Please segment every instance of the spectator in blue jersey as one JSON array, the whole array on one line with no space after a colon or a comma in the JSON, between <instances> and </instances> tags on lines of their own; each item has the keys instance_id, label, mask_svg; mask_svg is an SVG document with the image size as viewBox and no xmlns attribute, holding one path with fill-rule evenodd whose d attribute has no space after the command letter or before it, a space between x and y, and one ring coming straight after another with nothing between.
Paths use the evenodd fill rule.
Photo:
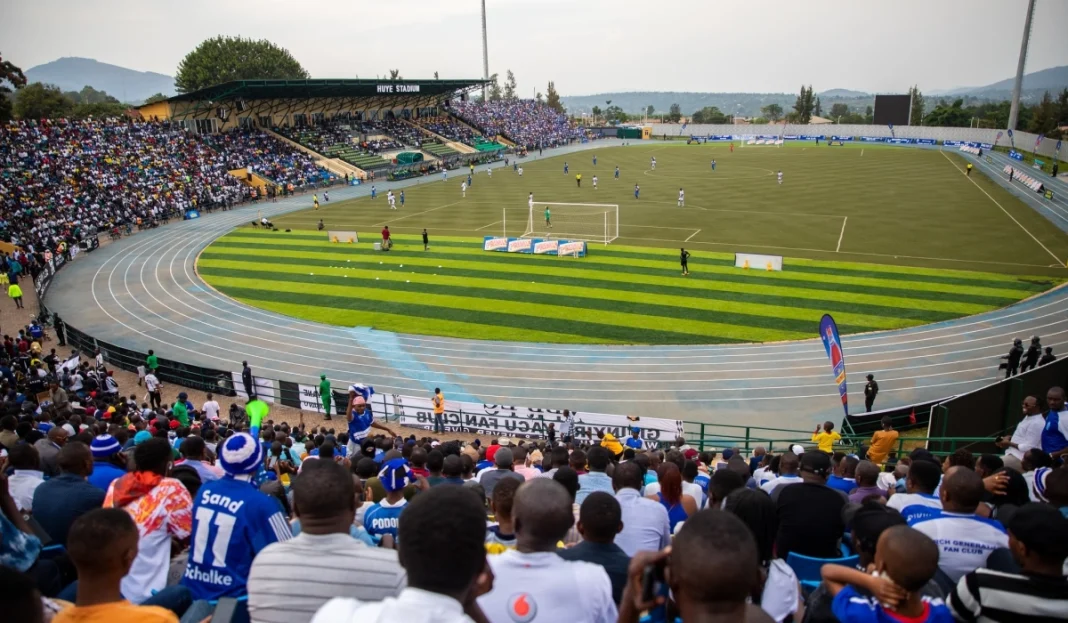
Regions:
<instances>
[{"instance_id":1,"label":"spectator in blue jersey","mask_svg":"<svg viewBox=\"0 0 1068 623\"><path fill-rule=\"evenodd\" d=\"M404 495L406 486L416 480L415 476L411 473L407 460L403 458L394 458L386 462L378 475L378 479L386 493L386 498L370 507L364 514L364 527L371 536L381 538L388 535L396 541L398 532L398 521L407 503ZM424 484L425 479L420 479Z\"/></svg>"},{"instance_id":2,"label":"spectator in blue jersey","mask_svg":"<svg viewBox=\"0 0 1068 623\"><path fill-rule=\"evenodd\" d=\"M899 511L908 520L911 516L929 514L942 507L942 500L934 494L939 485L942 475L941 469L938 464L927 460L916 459L911 462L905 483L906 493L896 493L890 497L887 503L889 507Z\"/></svg>"},{"instance_id":3,"label":"spectator in blue jersey","mask_svg":"<svg viewBox=\"0 0 1068 623\"><path fill-rule=\"evenodd\" d=\"M954 585L964 575L984 566L989 555L996 549L1008 546L1008 536L1003 526L997 521L976 515L976 511L984 495L983 481L974 471L960 466L953 466L947 473L939 490L943 509L928 514L909 518L909 525L933 539L941 551L939 567Z\"/></svg>"},{"instance_id":4,"label":"spectator in blue jersey","mask_svg":"<svg viewBox=\"0 0 1068 623\"><path fill-rule=\"evenodd\" d=\"M116 438L108 434L103 434L94 438L90 446L93 459L93 469L88 478L89 483L105 492L113 481L126 473L127 460L122 451L121 445Z\"/></svg>"},{"instance_id":5,"label":"spectator in blue jersey","mask_svg":"<svg viewBox=\"0 0 1068 623\"><path fill-rule=\"evenodd\" d=\"M631 437L627 438L625 442L626 447L635 449L637 452L643 448L643 443L640 437L641 431L640 427L632 427L631 432Z\"/></svg>"},{"instance_id":6,"label":"spectator in blue jersey","mask_svg":"<svg viewBox=\"0 0 1068 623\"><path fill-rule=\"evenodd\" d=\"M359 454L360 444L369 434L372 427L381 430L391 437L396 437L389 428L375 421L373 414L364 397L356 394L354 389L350 388L350 402L346 416L348 423L348 444L347 453L354 456Z\"/></svg>"},{"instance_id":7,"label":"spectator in blue jersey","mask_svg":"<svg viewBox=\"0 0 1068 623\"><path fill-rule=\"evenodd\" d=\"M834 597L831 610L841 623L888 623L900 621L915 623L951 623L953 618L944 601L924 596L923 589L938 570L939 552L937 545L928 537L911 528L898 525L884 530L878 540L875 557L875 573L853 569L840 565L827 564L822 567L823 582ZM861 593L859 589L872 593L870 597Z\"/></svg>"},{"instance_id":8,"label":"spectator in blue jersey","mask_svg":"<svg viewBox=\"0 0 1068 623\"><path fill-rule=\"evenodd\" d=\"M218 460L225 474L223 478L205 483L200 489L195 503L189 559L182 582L198 601L216 600L223 597L241 597L247 594L246 584L253 558L268 545L293 538L279 501L260 491L253 483L253 477L260 469L264 460L263 446L249 433L235 433L220 445ZM203 604L194 603L193 608L208 613Z\"/></svg>"},{"instance_id":9,"label":"spectator in blue jersey","mask_svg":"<svg viewBox=\"0 0 1068 623\"><path fill-rule=\"evenodd\" d=\"M858 458L854 456L844 456L837 464L833 473L828 479L826 483L828 487L839 490L848 495L857 487L856 480L856 469L860 462Z\"/></svg>"},{"instance_id":10,"label":"spectator in blue jersey","mask_svg":"<svg viewBox=\"0 0 1068 623\"><path fill-rule=\"evenodd\" d=\"M1068 415L1065 404L1065 390L1059 387L1052 387L1047 394L1048 411L1045 415L1045 423L1041 435L1041 449L1052 457L1055 463L1058 463L1063 455L1068 452Z\"/></svg>"}]
</instances>

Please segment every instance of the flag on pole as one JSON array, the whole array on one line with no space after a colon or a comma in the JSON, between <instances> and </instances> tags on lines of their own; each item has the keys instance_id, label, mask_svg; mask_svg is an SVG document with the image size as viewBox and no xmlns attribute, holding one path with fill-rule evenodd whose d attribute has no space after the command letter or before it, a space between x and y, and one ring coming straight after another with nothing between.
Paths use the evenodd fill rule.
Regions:
<instances>
[{"instance_id":1,"label":"flag on pole","mask_svg":"<svg viewBox=\"0 0 1068 623\"><path fill-rule=\"evenodd\" d=\"M1034 145L1033 152L1037 150L1040 145L1041 141L1043 140L1044 136L1043 134L1039 134L1036 138L1035 147Z\"/></svg>"},{"instance_id":2,"label":"flag on pole","mask_svg":"<svg viewBox=\"0 0 1068 623\"><path fill-rule=\"evenodd\" d=\"M896 138L896 136L894 132L894 128L893 124L888 124L889 130L890 128L891 136L894 138Z\"/></svg>"},{"instance_id":3,"label":"flag on pole","mask_svg":"<svg viewBox=\"0 0 1068 623\"><path fill-rule=\"evenodd\" d=\"M1001 130L997 132L994 144L995 148L996 147L1000 139L1003 135L1004 134Z\"/></svg>"},{"instance_id":4,"label":"flag on pole","mask_svg":"<svg viewBox=\"0 0 1068 623\"><path fill-rule=\"evenodd\" d=\"M821 319L819 327L819 333L832 367L832 371L837 385L842 405L846 415L848 416L848 400L844 356L838 331L836 324L831 315L825 314Z\"/></svg>"},{"instance_id":5,"label":"flag on pole","mask_svg":"<svg viewBox=\"0 0 1068 623\"><path fill-rule=\"evenodd\" d=\"M1055 146L1054 161L1058 160L1062 145L1062 141L1058 140Z\"/></svg>"},{"instance_id":6,"label":"flag on pole","mask_svg":"<svg viewBox=\"0 0 1068 623\"><path fill-rule=\"evenodd\" d=\"M1014 136L1013 132L1011 129L1007 130L1007 134L1010 140L1010 144L1012 149L1015 149L1014 140Z\"/></svg>"}]
</instances>

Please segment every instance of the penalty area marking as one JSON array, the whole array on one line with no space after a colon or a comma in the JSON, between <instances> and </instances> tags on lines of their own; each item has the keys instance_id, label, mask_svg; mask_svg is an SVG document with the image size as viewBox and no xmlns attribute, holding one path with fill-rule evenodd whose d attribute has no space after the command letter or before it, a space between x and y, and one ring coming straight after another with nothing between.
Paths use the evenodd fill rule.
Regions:
<instances>
[{"instance_id":1,"label":"penalty area marking","mask_svg":"<svg viewBox=\"0 0 1068 623\"><path fill-rule=\"evenodd\" d=\"M476 231L480 231L494 226L503 222L499 220L484 226L476 229Z\"/></svg>"},{"instance_id":2,"label":"penalty area marking","mask_svg":"<svg viewBox=\"0 0 1068 623\"><path fill-rule=\"evenodd\" d=\"M688 242L702 230L698 229L692 234L684 240L684 242Z\"/></svg>"},{"instance_id":3,"label":"penalty area marking","mask_svg":"<svg viewBox=\"0 0 1068 623\"><path fill-rule=\"evenodd\" d=\"M840 252L840 249L844 235L845 228L848 218L847 216L843 218L843 223L838 241L836 248L836 253Z\"/></svg>"},{"instance_id":4,"label":"penalty area marking","mask_svg":"<svg viewBox=\"0 0 1068 623\"><path fill-rule=\"evenodd\" d=\"M1029 236L1050 255L1058 262L1059 266L1066 266L1063 262L1039 240L995 199L984 189L980 186L957 165L944 151L939 151L950 163L960 173L986 196Z\"/></svg>"}]
</instances>

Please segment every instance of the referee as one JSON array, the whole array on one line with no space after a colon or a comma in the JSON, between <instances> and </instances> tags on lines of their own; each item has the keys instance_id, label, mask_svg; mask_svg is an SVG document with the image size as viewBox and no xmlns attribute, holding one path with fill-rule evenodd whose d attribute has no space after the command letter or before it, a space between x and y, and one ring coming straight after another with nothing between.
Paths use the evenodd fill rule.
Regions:
<instances>
[{"instance_id":1,"label":"referee","mask_svg":"<svg viewBox=\"0 0 1068 623\"><path fill-rule=\"evenodd\" d=\"M683 248L680 248L680 260L682 271L682 276L686 276L689 274L688 267L688 258L690 257L690 253Z\"/></svg>"}]
</instances>

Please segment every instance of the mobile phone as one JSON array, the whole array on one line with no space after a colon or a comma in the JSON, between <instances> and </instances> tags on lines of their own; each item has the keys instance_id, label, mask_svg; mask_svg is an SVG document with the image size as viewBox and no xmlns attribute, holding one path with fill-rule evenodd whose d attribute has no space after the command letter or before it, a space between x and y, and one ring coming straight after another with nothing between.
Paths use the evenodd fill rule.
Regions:
<instances>
[{"instance_id":1,"label":"mobile phone","mask_svg":"<svg viewBox=\"0 0 1068 623\"><path fill-rule=\"evenodd\" d=\"M668 584L664 580L664 562L661 561L656 564L647 564L642 571L642 602L651 602L659 596L664 596L668 595Z\"/></svg>"},{"instance_id":2,"label":"mobile phone","mask_svg":"<svg viewBox=\"0 0 1068 623\"><path fill-rule=\"evenodd\" d=\"M231 623L236 621L235 616L238 605L237 599L225 597L219 599L215 609L210 620L211 623Z\"/></svg>"}]
</instances>

